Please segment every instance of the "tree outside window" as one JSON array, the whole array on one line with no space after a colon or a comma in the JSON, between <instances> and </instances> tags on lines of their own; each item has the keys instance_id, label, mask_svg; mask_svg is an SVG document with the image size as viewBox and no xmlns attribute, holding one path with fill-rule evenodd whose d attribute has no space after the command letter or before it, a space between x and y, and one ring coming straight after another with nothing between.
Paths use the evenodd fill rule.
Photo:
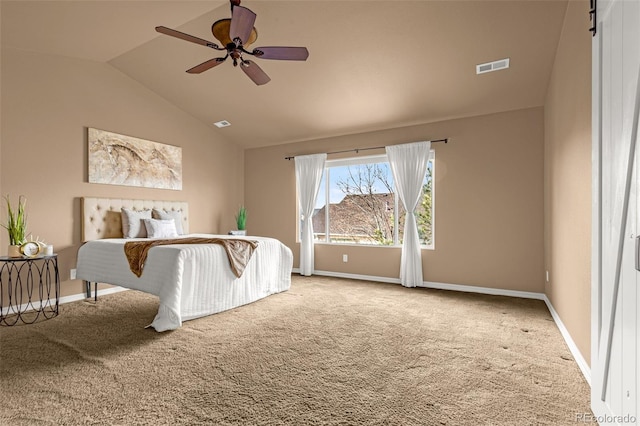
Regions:
<instances>
[{"instance_id":1,"label":"tree outside window","mask_svg":"<svg viewBox=\"0 0 640 426\"><path fill-rule=\"evenodd\" d=\"M383 245L397 245L402 243L406 211L397 198L391 170L385 156L376 156L358 160L362 163L343 165L344 160L328 161L322 181L316 209L313 218L314 235L317 241L348 244ZM422 245L431 245L433 241L433 155L423 184L422 195L416 213L419 235Z\"/></svg>"}]
</instances>

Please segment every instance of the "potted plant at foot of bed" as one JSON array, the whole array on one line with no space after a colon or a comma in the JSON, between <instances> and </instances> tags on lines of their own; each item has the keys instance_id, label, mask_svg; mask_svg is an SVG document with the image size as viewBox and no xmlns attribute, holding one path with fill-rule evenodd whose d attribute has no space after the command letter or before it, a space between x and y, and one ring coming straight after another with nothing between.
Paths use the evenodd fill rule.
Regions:
<instances>
[{"instance_id":1,"label":"potted plant at foot of bed","mask_svg":"<svg viewBox=\"0 0 640 426\"><path fill-rule=\"evenodd\" d=\"M228 233L231 235L242 235L242 236L246 235L246 223L247 213L245 207L241 206L238 211L235 217L236 220L237 230L233 230Z\"/></svg>"},{"instance_id":2,"label":"potted plant at foot of bed","mask_svg":"<svg viewBox=\"0 0 640 426\"><path fill-rule=\"evenodd\" d=\"M13 210L10 201L9 196L4 197L7 207L7 223L2 225L8 231L9 239L9 246L6 254L10 257L23 257L19 247L26 241L26 221L25 204L26 200L24 196L19 196L17 210Z\"/></svg>"}]
</instances>

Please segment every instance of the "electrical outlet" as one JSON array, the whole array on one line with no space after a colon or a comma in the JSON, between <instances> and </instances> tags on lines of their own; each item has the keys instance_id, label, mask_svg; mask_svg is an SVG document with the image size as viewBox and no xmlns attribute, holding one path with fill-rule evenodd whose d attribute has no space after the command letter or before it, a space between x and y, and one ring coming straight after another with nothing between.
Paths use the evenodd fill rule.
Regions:
<instances>
[{"instance_id":1,"label":"electrical outlet","mask_svg":"<svg viewBox=\"0 0 640 426\"><path fill-rule=\"evenodd\" d=\"M347 254L343 254L343 261L344 263L348 262L348 256Z\"/></svg>"},{"instance_id":2,"label":"electrical outlet","mask_svg":"<svg viewBox=\"0 0 640 426\"><path fill-rule=\"evenodd\" d=\"M71 269L70 272L70 279L72 280L76 279L76 269Z\"/></svg>"},{"instance_id":3,"label":"electrical outlet","mask_svg":"<svg viewBox=\"0 0 640 426\"><path fill-rule=\"evenodd\" d=\"M550 280L549 276L549 272L548 270L544 272L546 272L546 282L549 282Z\"/></svg>"}]
</instances>

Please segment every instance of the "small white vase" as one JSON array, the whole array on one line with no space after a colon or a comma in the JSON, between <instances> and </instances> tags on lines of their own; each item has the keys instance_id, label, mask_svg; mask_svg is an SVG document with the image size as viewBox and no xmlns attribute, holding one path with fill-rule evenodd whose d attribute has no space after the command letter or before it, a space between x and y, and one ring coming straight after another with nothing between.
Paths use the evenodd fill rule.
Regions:
<instances>
[{"instance_id":1,"label":"small white vase","mask_svg":"<svg viewBox=\"0 0 640 426\"><path fill-rule=\"evenodd\" d=\"M7 251L8 258L9 257L15 258L18 257L22 257L22 255L20 251L20 245L9 245Z\"/></svg>"}]
</instances>

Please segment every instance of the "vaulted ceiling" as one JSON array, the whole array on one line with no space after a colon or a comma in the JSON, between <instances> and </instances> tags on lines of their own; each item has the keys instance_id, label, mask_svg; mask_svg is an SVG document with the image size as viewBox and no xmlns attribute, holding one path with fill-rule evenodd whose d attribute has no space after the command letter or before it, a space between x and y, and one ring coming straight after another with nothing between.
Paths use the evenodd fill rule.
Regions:
<instances>
[{"instance_id":1,"label":"vaulted ceiling","mask_svg":"<svg viewBox=\"0 0 640 426\"><path fill-rule=\"evenodd\" d=\"M224 138L245 148L265 146L410 125L543 105L567 4L567 0L537 0L351 1L304 0L290 1L243 0L242 4L257 14L258 41L251 47L277 45L306 46L311 54L306 62L255 60L272 79L267 85L257 86L229 61L201 74L190 75L184 71L219 54L215 50L157 33L154 27L161 25L215 42L210 29L213 21L230 17L229 1L1 1L1 46L108 63L220 133ZM510 69L478 75L474 72L477 64L509 57ZM222 119L233 125L219 129L212 124ZM585 9L585 31L589 24Z\"/></svg>"}]
</instances>

